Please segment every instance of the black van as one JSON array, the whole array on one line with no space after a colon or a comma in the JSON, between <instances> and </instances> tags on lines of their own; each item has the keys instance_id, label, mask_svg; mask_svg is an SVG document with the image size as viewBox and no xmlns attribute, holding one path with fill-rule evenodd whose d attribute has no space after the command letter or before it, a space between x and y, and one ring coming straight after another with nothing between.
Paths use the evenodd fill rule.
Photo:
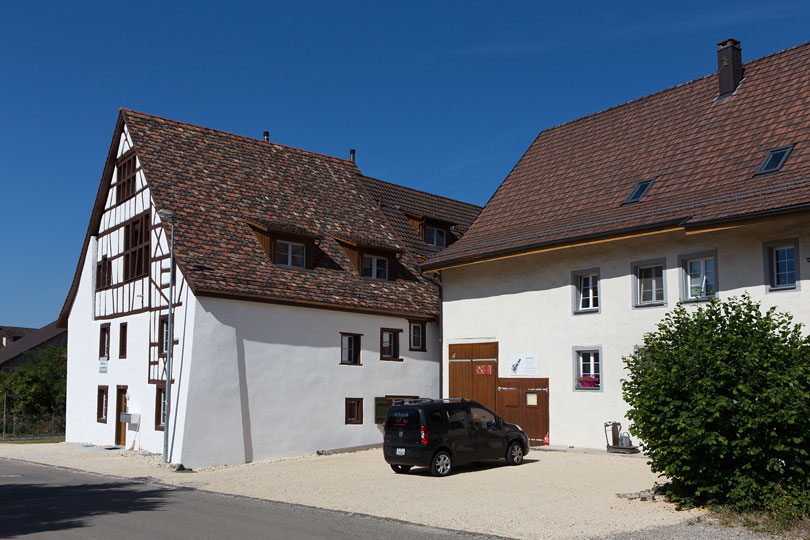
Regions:
<instances>
[{"instance_id":1,"label":"black van","mask_svg":"<svg viewBox=\"0 0 810 540\"><path fill-rule=\"evenodd\" d=\"M396 473L405 473L415 466L429 467L434 476L447 476L456 464L487 460L504 459L511 465L519 465L529 450L528 437L519 426L504 422L498 415L475 401L454 399L448 400L420 399L395 403L387 412L384 427L384 458Z\"/></svg>"}]
</instances>

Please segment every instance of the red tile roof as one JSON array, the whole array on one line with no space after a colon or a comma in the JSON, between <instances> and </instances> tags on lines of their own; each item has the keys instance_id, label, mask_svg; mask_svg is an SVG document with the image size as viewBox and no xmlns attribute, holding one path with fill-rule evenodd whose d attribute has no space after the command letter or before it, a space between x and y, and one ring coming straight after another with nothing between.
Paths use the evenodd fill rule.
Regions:
<instances>
[{"instance_id":1,"label":"red tile roof","mask_svg":"<svg viewBox=\"0 0 810 540\"><path fill-rule=\"evenodd\" d=\"M175 251L179 266L196 295L220 296L423 318L436 317L439 311L438 288L431 278L423 276L407 245L383 212L377 199L367 188L378 183L364 177L352 161L342 159L122 109L115 137L126 124L157 208L175 210ZM317 239L315 269L295 269L272 264L252 229L251 224ZM337 239L350 240L360 245L403 254L397 264L397 279L389 281L362 277ZM96 234L117 147L114 137L88 234ZM453 223L470 225L469 205L442 198L437 210ZM59 322L66 322L81 267L81 262ZM433 197L423 193L402 203L416 205ZM389 184L388 194L396 190Z\"/></svg>"},{"instance_id":2,"label":"red tile roof","mask_svg":"<svg viewBox=\"0 0 810 540\"><path fill-rule=\"evenodd\" d=\"M650 230L674 224L688 227L810 207L810 50L810 43L754 60L744 65L744 78L734 94L717 100L718 82L715 74L543 131L511 171L463 238L423 265L427 270L596 237L607 237L631 230ZM755 175L770 149L795 143L793 151L779 172ZM656 179L639 203L623 204L639 180Z\"/></svg>"}]
</instances>

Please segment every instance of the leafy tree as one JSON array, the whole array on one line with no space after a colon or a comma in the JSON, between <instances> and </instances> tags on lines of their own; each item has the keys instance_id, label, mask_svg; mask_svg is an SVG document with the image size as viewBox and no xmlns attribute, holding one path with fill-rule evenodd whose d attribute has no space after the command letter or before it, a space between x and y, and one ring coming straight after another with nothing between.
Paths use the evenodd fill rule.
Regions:
<instances>
[{"instance_id":1,"label":"leafy tree","mask_svg":"<svg viewBox=\"0 0 810 540\"><path fill-rule=\"evenodd\" d=\"M623 384L623 395L630 407L631 432L642 440L653 471L663 473L672 481L664 488L674 500L689 505L723 504L743 509L770 508L791 500L805 514L808 510L810 459L810 339L802 335L801 325L793 324L791 316L771 309L763 313L759 305L746 296L722 302L715 300L692 311L679 304L652 332L645 335L643 347L624 360L630 376Z\"/></svg>"},{"instance_id":2,"label":"leafy tree","mask_svg":"<svg viewBox=\"0 0 810 540\"><path fill-rule=\"evenodd\" d=\"M66 403L66 350L62 347L50 345L26 354L28 361L8 372L0 373L0 394L15 394L18 395L9 401L10 410L19 414L60 414L64 412Z\"/></svg>"}]
</instances>

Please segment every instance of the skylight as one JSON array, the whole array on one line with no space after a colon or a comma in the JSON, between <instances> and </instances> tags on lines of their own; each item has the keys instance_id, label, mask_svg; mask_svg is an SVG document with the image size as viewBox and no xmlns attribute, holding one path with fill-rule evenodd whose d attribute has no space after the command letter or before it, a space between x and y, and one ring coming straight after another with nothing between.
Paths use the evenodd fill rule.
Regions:
<instances>
[{"instance_id":1,"label":"skylight","mask_svg":"<svg viewBox=\"0 0 810 540\"><path fill-rule=\"evenodd\" d=\"M654 179L647 179L649 180L644 180L637 183L630 195L624 202L624 204L638 202L642 198L649 188Z\"/></svg>"},{"instance_id":2,"label":"skylight","mask_svg":"<svg viewBox=\"0 0 810 540\"><path fill-rule=\"evenodd\" d=\"M772 172L780 170L786 160L792 149L793 145L782 147L771 150L763 163L756 174L760 174Z\"/></svg>"}]
</instances>

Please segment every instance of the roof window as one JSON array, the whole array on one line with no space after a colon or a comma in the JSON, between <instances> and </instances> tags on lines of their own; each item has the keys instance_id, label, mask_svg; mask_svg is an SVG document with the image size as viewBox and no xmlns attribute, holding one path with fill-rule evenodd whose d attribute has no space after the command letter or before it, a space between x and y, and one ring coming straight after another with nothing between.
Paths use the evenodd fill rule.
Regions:
<instances>
[{"instance_id":1,"label":"roof window","mask_svg":"<svg viewBox=\"0 0 810 540\"><path fill-rule=\"evenodd\" d=\"M768 155L756 174L760 174L774 172L780 170L790 153L794 145L790 145L770 150Z\"/></svg>"},{"instance_id":2,"label":"roof window","mask_svg":"<svg viewBox=\"0 0 810 540\"><path fill-rule=\"evenodd\" d=\"M646 179L638 182L631 193L629 197L625 200L623 204L625 204L637 202L645 195L654 179Z\"/></svg>"}]
</instances>

